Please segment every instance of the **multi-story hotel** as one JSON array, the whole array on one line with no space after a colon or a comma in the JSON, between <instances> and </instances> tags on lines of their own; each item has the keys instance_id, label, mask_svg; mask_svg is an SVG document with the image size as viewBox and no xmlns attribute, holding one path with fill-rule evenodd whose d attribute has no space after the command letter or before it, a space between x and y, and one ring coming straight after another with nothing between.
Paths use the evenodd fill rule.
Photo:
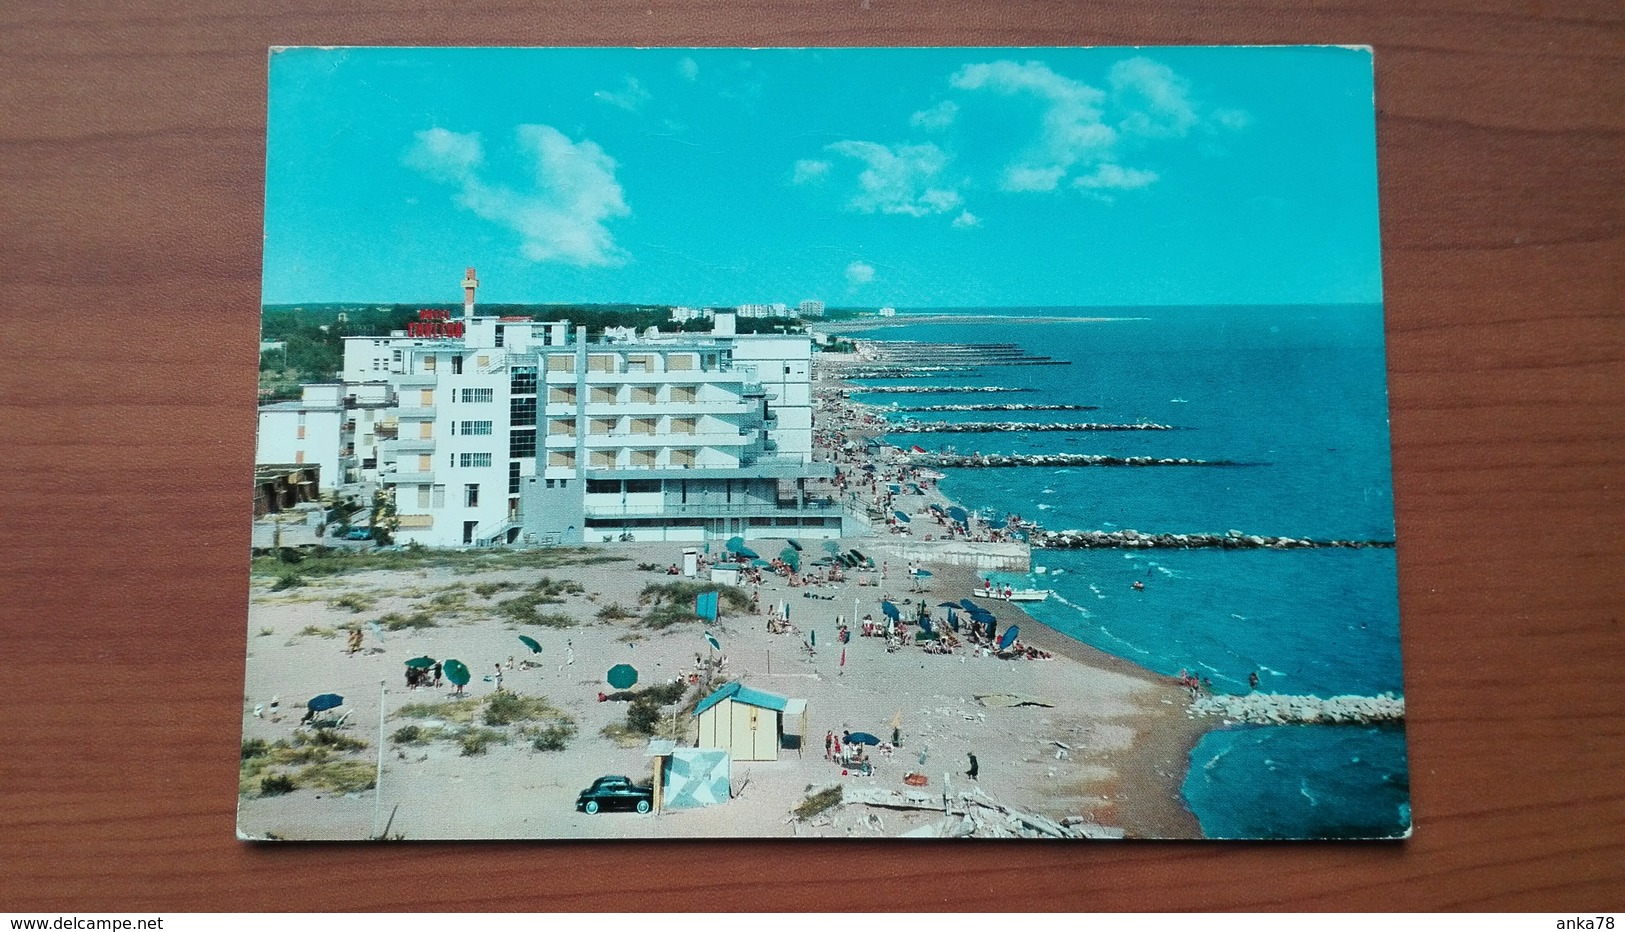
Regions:
<instances>
[{"instance_id":1,"label":"multi-story hotel","mask_svg":"<svg viewBox=\"0 0 1625 932\"><path fill-rule=\"evenodd\" d=\"M843 510L826 489L833 467L812 462L810 340L804 336L735 335L733 314L718 313L709 335L614 332L595 343L568 322L474 316L474 270L468 270L463 317L429 311L405 333L346 338L341 385L314 387L308 403L345 411L339 427L332 478L323 453L322 485L336 487L377 482L393 493L399 524L396 540L434 546L597 542L604 539L703 540L737 535L835 537L842 533ZM304 401L261 417L260 461L295 462L286 434Z\"/></svg>"}]
</instances>

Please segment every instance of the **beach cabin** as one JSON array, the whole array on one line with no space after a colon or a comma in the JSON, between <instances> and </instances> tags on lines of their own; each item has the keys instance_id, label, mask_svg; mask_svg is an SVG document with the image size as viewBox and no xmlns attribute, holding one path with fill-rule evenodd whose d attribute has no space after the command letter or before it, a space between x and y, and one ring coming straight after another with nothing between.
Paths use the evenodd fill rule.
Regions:
<instances>
[{"instance_id":1,"label":"beach cabin","mask_svg":"<svg viewBox=\"0 0 1625 932\"><path fill-rule=\"evenodd\" d=\"M700 702L695 711L699 734L697 747L725 749L735 761L777 761L780 748L801 751L806 733L806 699L785 697L750 688L737 681L727 684Z\"/></svg>"}]
</instances>

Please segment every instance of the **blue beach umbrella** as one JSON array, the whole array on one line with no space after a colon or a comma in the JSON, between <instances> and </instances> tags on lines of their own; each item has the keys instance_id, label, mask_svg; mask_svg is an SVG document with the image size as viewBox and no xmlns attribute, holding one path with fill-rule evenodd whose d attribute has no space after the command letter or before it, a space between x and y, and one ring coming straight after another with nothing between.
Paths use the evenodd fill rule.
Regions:
<instances>
[{"instance_id":1,"label":"blue beach umbrella","mask_svg":"<svg viewBox=\"0 0 1625 932\"><path fill-rule=\"evenodd\" d=\"M1019 628L1011 625L1000 639L998 643L999 650L1007 650L1014 642L1018 636Z\"/></svg>"},{"instance_id":2,"label":"blue beach umbrella","mask_svg":"<svg viewBox=\"0 0 1625 932\"><path fill-rule=\"evenodd\" d=\"M874 746L880 744L880 740L872 734L861 732L854 732L846 736L846 742L850 744Z\"/></svg>"},{"instance_id":3,"label":"blue beach umbrella","mask_svg":"<svg viewBox=\"0 0 1625 932\"><path fill-rule=\"evenodd\" d=\"M913 575L918 578L930 578L934 575L931 571L923 569L916 569Z\"/></svg>"},{"instance_id":4,"label":"blue beach umbrella","mask_svg":"<svg viewBox=\"0 0 1625 932\"><path fill-rule=\"evenodd\" d=\"M894 514L897 520L904 523L911 523L911 518L903 512L899 510L894 510Z\"/></svg>"},{"instance_id":5,"label":"blue beach umbrella","mask_svg":"<svg viewBox=\"0 0 1625 932\"><path fill-rule=\"evenodd\" d=\"M527 646L533 654L538 654L542 652L541 644L533 638L527 635L518 635L519 640Z\"/></svg>"},{"instance_id":6,"label":"blue beach umbrella","mask_svg":"<svg viewBox=\"0 0 1625 932\"><path fill-rule=\"evenodd\" d=\"M958 602L946 601L944 602L938 603L938 607L947 608L951 610L957 608L962 608Z\"/></svg>"},{"instance_id":7,"label":"blue beach umbrella","mask_svg":"<svg viewBox=\"0 0 1625 932\"><path fill-rule=\"evenodd\" d=\"M725 545L727 550L736 552L744 547L744 541L742 537L736 536L728 539Z\"/></svg>"},{"instance_id":8,"label":"blue beach umbrella","mask_svg":"<svg viewBox=\"0 0 1625 932\"><path fill-rule=\"evenodd\" d=\"M961 599L958 604L962 607L969 611L976 611L981 610L977 604L968 599Z\"/></svg>"},{"instance_id":9,"label":"blue beach umbrella","mask_svg":"<svg viewBox=\"0 0 1625 932\"><path fill-rule=\"evenodd\" d=\"M953 520L961 524L968 524L968 513L961 507L957 506L953 506L948 509L948 516Z\"/></svg>"},{"instance_id":10,"label":"blue beach umbrella","mask_svg":"<svg viewBox=\"0 0 1625 932\"><path fill-rule=\"evenodd\" d=\"M881 604L883 614L889 619L895 621L900 619L900 610L895 604L884 599Z\"/></svg>"},{"instance_id":11,"label":"blue beach umbrella","mask_svg":"<svg viewBox=\"0 0 1625 932\"><path fill-rule=\"evenodd\" d=\"M716 638L714 634L707 632L705 638L710 647L715 650L720 651L721 647L719 640Z\"/></svg>"},{"instance_id":12,"label":"blue beach umbrella","mask_svg":"<svg viewBox=\"0 0 1625 932\"><path fill-rule=\"evenodd\" d=\"M307 708L315 713L339 707L344 703L343 697L336 694L329 693L315 696L307 703Z\"/></svg>"},{"instance_id":13,"label":"blue beach umbrella","mask_svg":"<svg viewBox=\"0 0 1625 932\"><path fill-rule=\"evenodd\" d=\"M760 559L760 555L756 552L746 547L739 547L733 551L736 555L749 559Z\"/></svg>"}]
</instances>

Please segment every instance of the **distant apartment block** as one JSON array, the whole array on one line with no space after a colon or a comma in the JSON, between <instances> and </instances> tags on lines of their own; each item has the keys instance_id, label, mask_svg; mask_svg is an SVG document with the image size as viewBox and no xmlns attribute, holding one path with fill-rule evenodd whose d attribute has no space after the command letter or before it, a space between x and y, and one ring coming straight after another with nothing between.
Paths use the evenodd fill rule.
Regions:
<instances>
[{"instance_id":1,"label":"distant apartment block","mask_svg":"<svg viewBox=\"0 0 1625 932\"><path fill-rule=\"evenodd\" d=\"M711 333L660 334L613 328L596 341L567 322L475 316L469 269L462 318L429 311L405 333L345 338L344 368L339 384L307 386L305 399L262 408L258 462L318 462L324 490L381 486L393 494L399 521L397 541L435 546L596 542L605 539L697 541L743 535L834 537L842 533L843 511L827 490L833 467L813 462L810 383L811 340L803 335L735 335L735 314L716 312Z\"/></svg>"}]
</instances>

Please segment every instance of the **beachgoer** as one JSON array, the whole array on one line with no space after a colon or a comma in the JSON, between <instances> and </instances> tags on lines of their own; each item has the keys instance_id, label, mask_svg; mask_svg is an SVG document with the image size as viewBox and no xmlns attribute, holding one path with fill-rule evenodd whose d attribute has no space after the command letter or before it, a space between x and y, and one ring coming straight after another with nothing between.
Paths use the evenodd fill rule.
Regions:
<instances>
[{"instance_id":1,"label":"beachgoer","mask_svg":"<svg viewBox=\"0 0 1625 932\"><path fill-rule=\"evenodd\" d=\"M503 671L501 663L495 664L495 676L496 692L503 692Z\"/></svg>"},{"instance_id":2,"label":"beachgoer","mask_svg":"<svg viewBox=\"0 0 1625 932\"><path fill-rule=\"evenodd\" d=\"M1142 581L1137 580L1132 584L1132 588L1137 591L1142 591L1145 587Z\"/></svg>"},{"instance_id":3,"label":"beachgoer","mask_svg":"<svg viewBox=\"0 0 1625 932\"><path fill-rule=\"evenodd\" d=\"M969 763L969 768L966 772L966 776L973 781L977 780L979 771L979 766L975 753L968 753Z\"/></svg>"},{"instance_id":4,"label":"beachgoer","mask_svg":"<svg viewBox=\"0 0 1625 932\"><path fill-rule=\"evenodd\" d=\"M901 747L900 730L898 727L894 726L892 730L891 744L897 747Z\"/></svg>"},{"instance_id":5,"label":"beachgoer","mask_svg":"<svg viewBox=\"0 0 1625 932\"><path fill-rule=\"evenodd\" d=\"M442 682L442 665L439 661L432 666L433 686L437 688L441 686Z\"/></svg>"},{"instance_id":6,"label":"beachgoer","mask_svg":"<svg viewBox=\"0 0 1625 932\"><path fill-rule=\"evenodd\" d=\"M826 731L825 748L825 754L826 760L832 759L833 732L831 731Z\"/></svg>"},{"instance_id":7,"label":"beachgoer","mask_svg":"<svg viewBox=\"0 0 1625 932\"><path fill-rule=\"evenodd\" d=\"M1256 671L1249 673L1248 680L1250 689L1256 690L1259 686L1260 680Z\"/></svg>"}]
</instances>

